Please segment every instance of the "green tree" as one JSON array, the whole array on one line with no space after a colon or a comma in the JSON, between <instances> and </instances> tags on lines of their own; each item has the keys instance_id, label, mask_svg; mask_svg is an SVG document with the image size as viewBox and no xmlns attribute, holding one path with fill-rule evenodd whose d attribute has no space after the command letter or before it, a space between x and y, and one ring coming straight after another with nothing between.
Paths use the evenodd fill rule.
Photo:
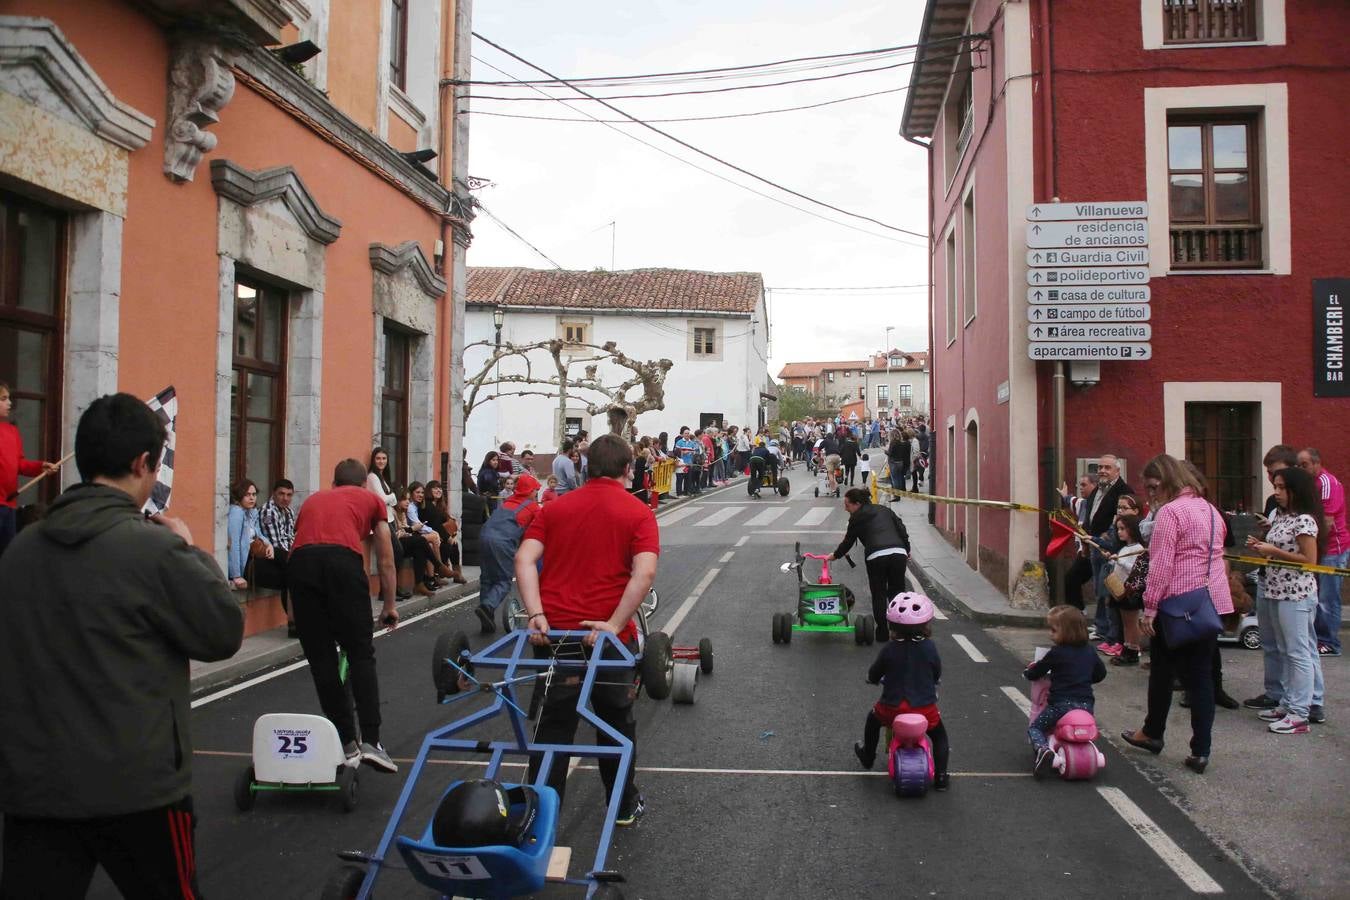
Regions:
<instances>
[{"instance_id":1,"label":"green tree","mask_svg":"<svg viewBox=\"0 0 1350 900\"><path fill-rule=\"evenodd\" d=\"M778 418L788 422L800 420L812 415L824 405L820 400L803 388L789 385L779 385L778 390Z\"/></svg>"}]
</instances>

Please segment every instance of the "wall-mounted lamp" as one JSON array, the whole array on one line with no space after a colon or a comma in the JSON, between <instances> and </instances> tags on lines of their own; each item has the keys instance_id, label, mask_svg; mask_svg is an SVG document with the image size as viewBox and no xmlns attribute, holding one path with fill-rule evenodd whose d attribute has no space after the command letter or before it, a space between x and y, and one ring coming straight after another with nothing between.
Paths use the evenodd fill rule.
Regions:
<instances>
[{"instance_id":1,"label":"wall-mounted lamp","mask_svg":"<svg viewBox=\"0 0 1350 900\"><path fill-rule=\"evenodd\" d=\"M409 163L416 164L425 164L435 159L438 155L435 150L429 148L425 148L409 152L403 152L399 154Z\"/></svg>"},{"instance_id":2,"label":"wall-mounted lamp","mask_svg":"<svg viewBox=\"0 0 1350 900\"><path fill-rule=\"evenodd\" d=\"M289 65L301 64L310 60L322 52L321 48L311 40L305 40L284 47L276 48L271 51L279 60Z\"/></svg>"}]
</instances>

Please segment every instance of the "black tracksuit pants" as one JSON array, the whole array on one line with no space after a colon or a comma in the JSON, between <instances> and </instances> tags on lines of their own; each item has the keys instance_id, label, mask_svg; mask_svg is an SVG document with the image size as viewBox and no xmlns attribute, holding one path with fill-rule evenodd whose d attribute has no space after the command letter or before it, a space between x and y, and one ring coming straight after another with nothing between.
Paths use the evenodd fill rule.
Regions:
<instances>
[{"instance_id":1,"label":"black tracksuit pants","mask_svg":"<svg viewBox=\"0 0 1350 900\"><path fill-rule=\"evenodd\" d=\"M872 612L879 634L883 635L887 634L886 610L890 600L905 590L905 577L909 555L898 553L879 557L865 562L872 602Z\"/></svg>"}]
</instances>

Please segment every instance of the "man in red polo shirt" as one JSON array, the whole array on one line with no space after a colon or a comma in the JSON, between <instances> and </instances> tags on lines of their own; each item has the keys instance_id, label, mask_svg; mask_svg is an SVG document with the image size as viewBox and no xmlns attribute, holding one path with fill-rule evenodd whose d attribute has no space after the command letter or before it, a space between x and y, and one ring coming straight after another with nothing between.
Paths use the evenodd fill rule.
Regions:
<instances>
[{"instance_id":1,"label":"man in red polo shirt","mask_svg":"<svg viewBox=\"0 0 1350 900\"><path fill-rule=\"evenodd\" d=\"M652 511L626 489L632 478L633 454L627 441L608 433L591 442L588 452L589 481L542 508L527 530L514 562L518 587L529 621L530 641L538 647L549 647L548 630L592 630L580 647L577 643L551 648L558 658L581 659L600 631L618 635L631 650L636 650L637 631L633 616L655 580L659 550L659 531ZM541 743L567 744L573 741L579 718L576 708L581 678L576 674L552 680L541 710L535 740ZM604 684L596 684L590 700L597 716L636 745L633 711L635 673L630 670L605 670ZM645 803L629 769L616 824L630 826L645 812ZM560 754L553 762L547 783L563 797L569 758ZM612 796L617 776L618 759L604 759L598 765L607 796ZM540 760L531 758L530 781L537 776ZM597 728L597 742L612 743ZM544 559L542 575L536 564Z\"/></svg>"},{"instance_id":2,"label":"man in red polo shirt","mask_svg":"<svg viewBox=\"0 0 1350 900\"><path fill-rule=\"evenodd\" d=\"M303 503L297 519L293 547L287 563L287 581L299 641L308 661L322 710L339 732L349 766L365 762L390 773L398 769L383 747L380 738L379 690L371 631L369 585L362 551L365 538L373 532L383 606L382 621L391 629L397 625L393 552L384 501L365 488L366 468L358 460L346 459L336 465L332 489L317 492ZM358 747L356 725L340 676L337 645L347 652L349 677L361 730Z\"/></svg>"}]
</instances>

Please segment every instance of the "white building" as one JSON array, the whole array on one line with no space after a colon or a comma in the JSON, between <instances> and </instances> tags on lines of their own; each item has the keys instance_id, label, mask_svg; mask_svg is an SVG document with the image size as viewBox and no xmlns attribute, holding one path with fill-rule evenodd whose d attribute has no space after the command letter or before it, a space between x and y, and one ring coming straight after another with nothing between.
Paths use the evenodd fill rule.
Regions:
<instances>
[{"instance_id":1,"label":"white building","mask_svg":"<svg viewBox=\"0 0 1350 900\"><path fill-rule=\"evenodd\" d=\"M865 373L867 416L913 415L927 415L929 408L929 361L927 352L907 352L894 349L875 354L869 359Z\"/></svg>"},{"instance_id":2,"label":"white building","mask_svg":"<svg viewBox=\"0 0 1350 900\"><path fill-rule=\"evenodd\" d=\"M523 345L556 338L579 344L614 345L635 361L669 359L673 364L665 378L665 410L641 413L636 424L641 435L676 434L680 426L700 427L712 422L754 427L762 422L766 402L768 325L762 276L757 273L716 273L668 269L582 272L517 268L469 267L464 335L466 396L473 390L472 378L491 357L496 338L495 317L500 312L501 344ZM475 470L486 452L508 440L544 455L555 451L561 410L555 386L509 382L500 386L501 397L477 404L466 421L465 445ZM597 393L578 390L564 410L569 435L583 428L593 436L609 430L603 414L590 416L586 403L603 401ZM608 361L599 364L597 374L603 385L618 385L632 376L631 371ZM556 376L556 368L548 352L540 349L529 356L534 378ZM501 376L526 374L526 362L517 355L500 361ZM585 364L573 364L568 377L574 381L585 378ZM594 349L578 346L572 360L595 355ZM481 389L479 397L495 395L494 384ZM640 387L627 398L638 399ZM536 395L507 396L522 391Z\"/></svg>"}]
</instances>

